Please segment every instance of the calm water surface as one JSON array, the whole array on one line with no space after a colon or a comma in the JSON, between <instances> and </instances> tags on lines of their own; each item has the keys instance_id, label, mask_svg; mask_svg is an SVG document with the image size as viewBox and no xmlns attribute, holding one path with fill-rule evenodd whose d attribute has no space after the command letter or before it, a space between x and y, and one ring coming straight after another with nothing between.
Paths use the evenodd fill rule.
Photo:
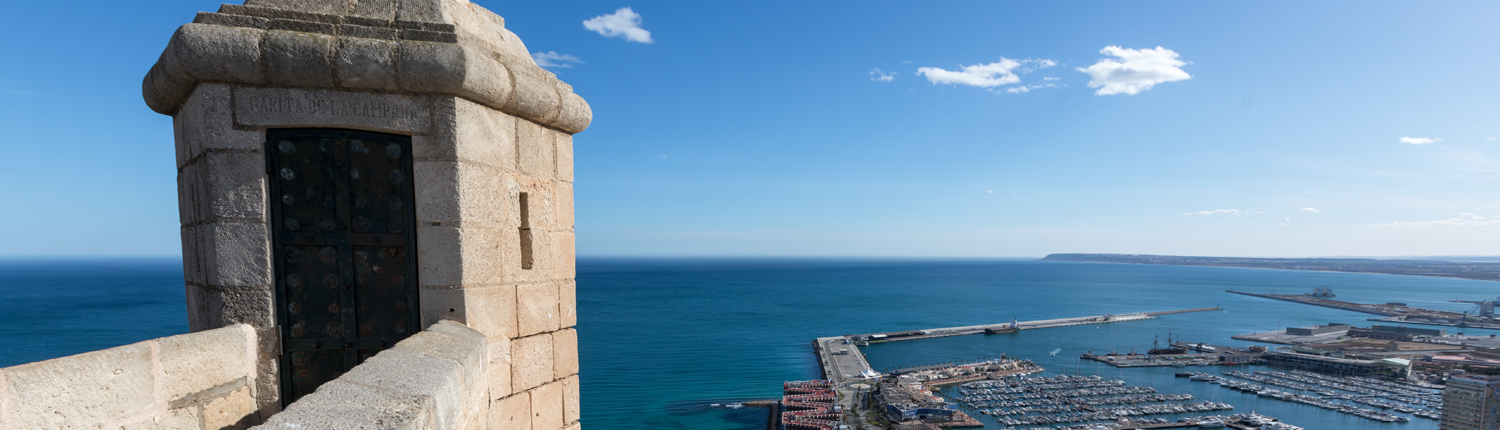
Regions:
<instances>
[{"instance_id":1,"label":"calm water surface","mask_svg":"<svg viewBox=\"0 0 1500 430\"><path fill-rule=\"evenodd\" d=\"M709 405L779 396L780 381L818 377L809 341L819 336L1093 315L1222 306L1227 312L1170 315L1149 321L1028 331L1016 335L972 336L879 344L865 349L874 367L881 369L1005 354L1035 360L1053 372L1096 374L1236 405L1239 411L1255 410L1312 429L1436 429L1436 422L1419 418L1408 424L1383 424L1308 407L1270 400L1172 377L1173 367L1119 370L1077 360L1080 353L1149 349L1154 336L1178 335L1188 340L1238 345L1229 335L1329 322L1364 323L1368 315L1223 293L1227 289L1272 293L1303 293L1318 285L1332 285L1340 299L1361 302L1401 301L1420 306L1463 311L1473 306L1445 302L1500 296L1500 284L1454 279L1243 269L1042 262L1015 260L873 260L637 259L580 258L578 268L583 418L589 429L760 429L765 424L765 409L731 409ZM186 332L180 259L127 260L0 260L0 366L9 366Z\"/></svg>"}]
</instances>

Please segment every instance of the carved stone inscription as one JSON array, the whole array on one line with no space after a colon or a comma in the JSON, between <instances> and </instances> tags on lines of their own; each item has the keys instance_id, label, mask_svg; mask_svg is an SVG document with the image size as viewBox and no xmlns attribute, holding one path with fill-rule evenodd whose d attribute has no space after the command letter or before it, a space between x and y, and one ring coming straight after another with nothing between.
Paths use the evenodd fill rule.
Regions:
<instances>
[{"instance_id":1,"label":"carved stone inscription","mask_svg":"<svg viewBox=\"0 0 1500 430\"><path fill-rule=\"evenodd\" d=\"M425 133L431 124L429 98L390 94L374 94L339 91L241 87L234 90L235 123L244 126L343 126L367 127L379 130L415 133Z\"/></svg>"}]
</instances>

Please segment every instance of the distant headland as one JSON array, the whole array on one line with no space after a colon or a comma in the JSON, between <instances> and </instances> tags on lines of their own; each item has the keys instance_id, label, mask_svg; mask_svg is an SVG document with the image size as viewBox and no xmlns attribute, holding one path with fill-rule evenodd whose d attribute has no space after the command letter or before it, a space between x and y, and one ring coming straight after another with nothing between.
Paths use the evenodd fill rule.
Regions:
<instances>
[{"instance_id":1,"label":"distant headland","mask_svg":"<svg viewBox=\"0 0 1500 430\"><path fill-rule=\"evenodd\" d=\"M1442 277L1492 281L1500 281L1500 263L1492 262L1423 260L1407 259L1335 258L1253 258L1182 256L1127 254L1050 254L1040 261L1084 262L1166 265L1232 267L1247 268L1343 272Z\"/></svg>"}]
</instances>

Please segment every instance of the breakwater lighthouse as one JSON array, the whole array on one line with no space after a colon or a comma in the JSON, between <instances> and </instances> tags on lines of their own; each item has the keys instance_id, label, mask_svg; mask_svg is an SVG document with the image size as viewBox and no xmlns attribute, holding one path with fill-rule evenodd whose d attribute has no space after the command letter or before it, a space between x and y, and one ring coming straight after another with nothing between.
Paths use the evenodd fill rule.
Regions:
<instances>
[{"instance_id":1,"label":"breakwater lighthouse","mask_svg":"<svg viewBox=\"0 0 1500 430\"><path fill-rule=\"evenodd\" d=\"M270 428L577 429L578 385L573 219L573 135L588 127L592 114L586 102L551 73L539 68L500 16L464 0L251 0L200 14L176 32L142 84L149 108L174 119L189 327L194 333L241 323L254 331L253 415L239 422Z\"/></svg>"}]
</instances>

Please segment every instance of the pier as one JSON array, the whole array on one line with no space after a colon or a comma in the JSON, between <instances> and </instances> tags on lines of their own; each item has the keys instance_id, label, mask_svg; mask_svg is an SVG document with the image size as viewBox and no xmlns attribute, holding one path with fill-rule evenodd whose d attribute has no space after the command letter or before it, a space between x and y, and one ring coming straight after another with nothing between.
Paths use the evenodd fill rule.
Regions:
<instances>
[{"instance_id":1,"label":"pier","mask_svg":"<svg viewBox=\"0 0 1500 430\"><path fill-rule=\"evenodd\" d=\"M979 334L989 331L994 332L1009 332L1083 325L1114 323L1154 319L1161 315L1214 311L1223 310L1219 307L1213 307L1126 314L1079 317L1030 321L1014 321L1006 323L917 330L824 337L813 340L814 352L818 359L823 378L834 382L836 386L850 381L870 379L879 375L870 366L856 344L861 341L875 343Z\"/></svg>"},{"instance_id":2,"label":"pier","mask_svg":"<svg viewBox=\"0 0 1500 430\"><path fill-rule=\"evenodd\" d=\"M873 343L980 334L990 330L998 332L1028 330L1084 325L1114 323L1154 319L1160 315L1213 311L1223 310L1219 307L1137 313L1117 315L1108 314L1101 316L1092 316L1030 321L1014 321L1005 323L928 329L853 335L846 336Z\"/></svg>"}]
</instances>

